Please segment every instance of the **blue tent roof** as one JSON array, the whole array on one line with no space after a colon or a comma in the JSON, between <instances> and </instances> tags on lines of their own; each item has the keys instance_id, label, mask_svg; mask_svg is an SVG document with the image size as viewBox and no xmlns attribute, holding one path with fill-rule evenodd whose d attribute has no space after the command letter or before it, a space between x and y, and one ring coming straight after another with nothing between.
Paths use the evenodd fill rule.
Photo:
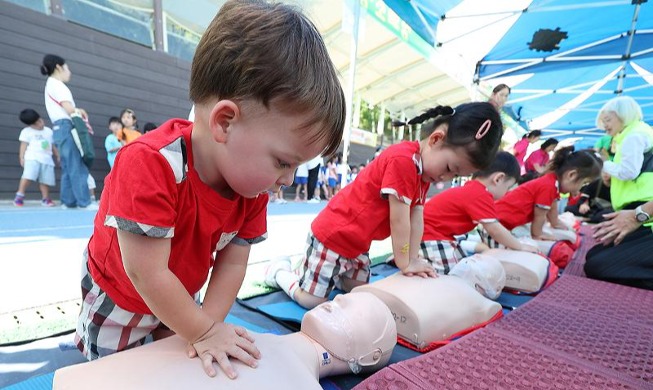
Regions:
<instances>
[{"instance_id":1,"label":"blue tent roof","mask_svg":"<svg viewBox=\"0 0 653 390\"><path fill-rule=\"evenodd\" d=\"M477 68L477 79L490 82L498 78L521 75L528 78L514 85L508 103L520 119L530 123L530 128L539 127L565 131L569 134L600 135L601 131L595 128L596 115L603 104L613 97L622 94L634 97L642 107L647 122L653 122L653 31L653 5L645 0L621 0L611 1L589 0L534 0L508 31L480 62Z\"/></svg>"},{"instance_id":2,"label":"blue tent roof","mask_svg":"<svg viewBox=\"0 0 653 390\"><path fill-rule=\"evenodd\" d=\"M418 34L422 38L432 46L435 46L435 34L438 23L444 14L463 0L384 0L384 3L388 6Z\"/></svg>"}]
</instances>

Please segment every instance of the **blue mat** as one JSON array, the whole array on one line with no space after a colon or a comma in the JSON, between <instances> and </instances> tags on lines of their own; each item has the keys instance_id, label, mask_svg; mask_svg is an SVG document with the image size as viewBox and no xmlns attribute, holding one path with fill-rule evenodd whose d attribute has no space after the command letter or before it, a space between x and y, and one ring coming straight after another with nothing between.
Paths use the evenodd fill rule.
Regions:
<instances>
[{"instance_id":1,"label":"blue mat","mask_svg":"<svg viewBox=\"0 0 653 390\"><path fill-rule=\"evenodd\" d=\"M513 310L529 301L535 297L531 295L518 295L505 292L502 292L500 296L495 300L501 304L504 309Z\"/></svg>"},{"instance_id":2,"label":"blue mat","mask_svg":"<svg viewBox=\"0 0 653 390\"><path fill-rule=\"evenodd\" d=\"M237 301L242 305L250 309L260 312L294 330L298 330L302 319L307 310L293 301L282 291L279 291L274 293ZM384 264L379 264L372 267L372 275L369 282L373 282L384 278L397 272L397 268ZM329 296L330 301L338 294L345 293L341 290L333 290Z\"/></svg>"}]
</instances>

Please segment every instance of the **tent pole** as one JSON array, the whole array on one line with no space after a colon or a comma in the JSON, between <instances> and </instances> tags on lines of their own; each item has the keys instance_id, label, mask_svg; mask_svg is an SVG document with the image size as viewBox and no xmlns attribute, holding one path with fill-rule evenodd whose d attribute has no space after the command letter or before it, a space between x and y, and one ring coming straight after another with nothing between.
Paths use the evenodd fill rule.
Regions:
<instances>
[{"instance_id":1,"label":"tent pole","mask_svg":"<svg viewBox=\"0 0 653 390\"><path fill-rule=\"evenodd\" d=\"M625 60L621 70L618 76L618 81L617 92L616 90L617 95L621 95L623 91L623 87L626 70L626 66L630 60L632 45L634 38L638 17L641 5L637 4L635 7L634 14L631 23L631 27L629 31L629 36L627 46L624 55Z\"/></svg>"},{"instance_id":2,"label":"tent pole","mask_svg":"<svg viewBox=\"0 0 653 390\"><path fill-rule=\"evenodd\" d=\"M354 96L355 86L355 80L357 53L360 22L361 7L360 0L353 0L353 18L352 37L350 47L350 64L347 85L347 89L345 92L345 97L347 105L343 145L343 151L342 164L348 164L348 157L350 145ZM341 186L343 188L346 184L346 179L347 175L342 175Z\"/></svg>"}]
</instances>

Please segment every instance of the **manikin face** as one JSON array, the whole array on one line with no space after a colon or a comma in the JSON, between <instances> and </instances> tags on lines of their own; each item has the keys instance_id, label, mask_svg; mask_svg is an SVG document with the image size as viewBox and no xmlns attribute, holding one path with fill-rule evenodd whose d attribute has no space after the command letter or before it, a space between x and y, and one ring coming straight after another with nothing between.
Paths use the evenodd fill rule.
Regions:
<instances>
[{"instance_id":1,"label":"manikin face","mask_svg":"<svg viewBox=\"0 0 653 390\"><path fill-rule=\"evenodd\" d=\"M447 125L440 125L429 137L424 144L421 151L422 165L423 169L422 180L426 182L431 182L435 183L452 180L455 176L467 176L478 170L478 169L471 164L463 147L452 147L444 145L444 138L446 134Z\"/></svg>"},{"instance_id":2,"label":"manikin face","mask_svg":"<svg viewBox=\"0 0 653 390\"><path fill-rule=\"evenodd\" d=\"M480 293L490 299L496 299L499 295L505 286L506 280L506 276L504 268L499 260L491 256L479 254L475 254L463 259L452 268L450 275L459 276L466 281Z\"/></svg>"},{"instance_id":3,"label":"manikin face","mask_svg":"<svg viewBox=\"0 0 653 390\"><path fill-rule=\"evenodd\" d=\"M266 191L277 192L281 186L289 186L293 183L294 173L298 166L320 154L325 147L324 142L310 143L309 138L321 130L316 125L306 128L302 125L309 120L308 115L290 114L280 111L272 103L268 109L260 103L252 101L244 101L238 103L240 107L237 117L224 123L224 139L219 141L222 145L222 152L216 160L220 174L230 189L244 197L252 198Z\"/></svg>"},{"instance_id":4,"label":"manikin face","mask_svg":"<svg viewBox=\"0 0 653 390\"><path fill-rule=\"evenodd\" d=\"M618 134L624 129L624 125L615 112L609 111L605 112L601 115L601 119L604 128L607 134L613 137Z\"/></svg>"},{"instance_id":5,"label":"manikin face","mask_svg":"<svg viewBox=\"0 0 653 390\"><path fill-rule=\"evenodd\" d=\"M491 100L493 100L496 106L499 108L503 107L507 101L509 96L509 92L508 88L504 88L498 92L491 95Z\"/></svg>"},{"instance_id":6,"label":"manikin face","mask_svg":"<svg viewBox=\"0 0 653 390\"><path fill-rule=\"evenodd\" d=\"M334 300L323 303L306 313L301 323L301 331L320 344L338 359L349 362L350 367L355 374L363 370L377 369L386 364L396 343L396 324L388 307L378 298L370 293L364 292L337 295Z\"/></svg>"}]
</instances>

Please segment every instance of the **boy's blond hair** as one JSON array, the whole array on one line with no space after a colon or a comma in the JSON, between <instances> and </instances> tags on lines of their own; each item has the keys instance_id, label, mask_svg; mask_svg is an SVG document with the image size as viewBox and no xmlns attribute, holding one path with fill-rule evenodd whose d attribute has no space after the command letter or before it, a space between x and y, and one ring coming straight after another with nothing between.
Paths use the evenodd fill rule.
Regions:
<instances>
[{"instance_id":1,"label":"boy's blond hair","mask_svg":"<svg viewBox=\"0 0 653 390\"><path fill-rule=\"evenodd\" d=\"M284 4L273 4L256 0L230 0L224 4L201 38L192 63L190 85L190 98L197 104L212 98L241 100L254 99L269 107L271 103L286 112L311 114L310 119L305 127L319 124L320 131L310 137L309 142L325 142L326 146L322 154L326 156L335 152L342 138L346 106L344 96L335 69L322 39L316 27L297 8Z\"/></svg>"}]
</instances>

